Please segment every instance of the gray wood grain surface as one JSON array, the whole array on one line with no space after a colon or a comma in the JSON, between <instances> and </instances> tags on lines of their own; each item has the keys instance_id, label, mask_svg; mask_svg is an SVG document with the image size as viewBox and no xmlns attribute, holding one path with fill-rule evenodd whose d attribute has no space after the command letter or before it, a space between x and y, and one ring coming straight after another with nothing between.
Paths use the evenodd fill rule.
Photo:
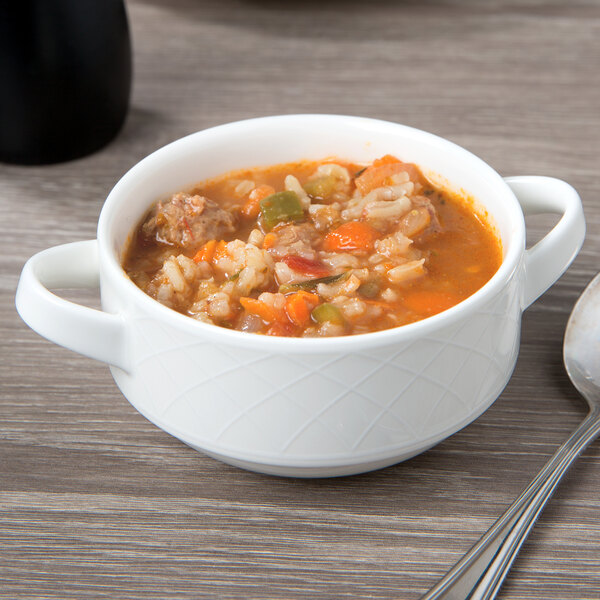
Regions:
<instances>
[{"instance_id":1,"label":"gray wood grain surface","mask_svg":"<svg viewBox=\"0 0 600 600\"><path fill-rule=\"evenodd\" d=\"M600 1L436 1L412 2L131 0L128 4L135 51L135 79L130 115L120 136L101 152L75 162L45 167L0 166L0 598L76 598L418 598L474 543L519 493L586 412L563 372L561 352L563 330L575 299L600 266ZM18 320L13 296L21 266L31 254L53 245L93 237L102 202L117 179L143 156L173 139L208 126L252 116L297 112L347 113L390 119L437 133L471 149L503 174L546 174L566 179L582 193L589 228L584 248L566 275L524 314L520 359L512 380L497 402L476 422L423 455L382 471L344 479L305 481L260 476L223 465L187 447L148 423L121 396L104 366L46 342ZM600 599L600 445L594 443L573 467L536 525L500 593L500 599ZM528 222L532 238L540 237L553 220L539 217ZM94 295L78 293L77 300L98 303Z\"/></svg>"}]
</instances>

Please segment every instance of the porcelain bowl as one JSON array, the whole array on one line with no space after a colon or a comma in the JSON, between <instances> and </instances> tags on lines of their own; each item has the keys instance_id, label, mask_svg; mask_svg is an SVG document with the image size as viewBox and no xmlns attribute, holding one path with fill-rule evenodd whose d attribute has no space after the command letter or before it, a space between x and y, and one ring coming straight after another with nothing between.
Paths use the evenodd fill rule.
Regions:
<instances>
[{"instance_id":1,"label":"porcelain bowl","mask_svg":"<svg viewBox=\"0 0 600 600\"><path fill-rule=\"evenodd\" d=\"M194 448L230 464L265 473L309 477L347 475L383 467L416 455L464 427L489 407L507 384L517 359L522 311L552 284L569 265L583 242L585 226L580 199L574 189L560 180L543 177L502 178L482 160L449 141L403 125L358 117L326 115L289 115L241 121L194 133L153 153L128 171L109 194L101 214L96 239L47 249L31 258L23 269L16 300L19 313L33 329L54 342L110 364L114 379L125 396L147 419ZM502 241L503 259L500 269L485 286L457 306L425 320L394 329L355 336L324 339L275 338L228 330L196 321L161 305L138 289L128 278L119 263L129 236L153 201L215 175L240 168L335 156L361 163L389 153L419 165L427 175L475 199ZM552 212L562 215L557 225L533 248L526 250L523 213ZM103 311L73 304L53 294L50 289L100 285Z\"/></svg>"}]
</instances>

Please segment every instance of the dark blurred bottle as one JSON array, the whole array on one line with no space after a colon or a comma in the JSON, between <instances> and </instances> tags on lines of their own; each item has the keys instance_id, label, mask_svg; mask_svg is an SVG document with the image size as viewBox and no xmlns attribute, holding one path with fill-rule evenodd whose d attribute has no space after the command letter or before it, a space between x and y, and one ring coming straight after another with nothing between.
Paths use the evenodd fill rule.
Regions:
<instances>
[{"instance_id":1,"label":"dark blurred bottle","mask_svg":"<svg viewBox=\"0 0 600 600\"><path fill-rule=\"evenodd\" d=\"M127 113L131 84L131 53L128 23L123 0L0 0L0 161L23 164L42 164L70 160L93 152L108 143L119 132Z\"/></svg>"}]
</instances>

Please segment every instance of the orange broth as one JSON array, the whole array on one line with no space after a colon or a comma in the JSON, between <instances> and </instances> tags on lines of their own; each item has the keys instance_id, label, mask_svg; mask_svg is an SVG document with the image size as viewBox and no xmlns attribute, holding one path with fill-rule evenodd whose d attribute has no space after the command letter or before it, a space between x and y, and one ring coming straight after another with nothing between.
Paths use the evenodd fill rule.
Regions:
<instances>
[{"instance_id":1,"label":"orange broth","mask_svg":"<svg viewBox=\"0 0 600 600\"><path fill-rule=\"evenodd\" d=\"M502 247L493 227L477 209L473 200L432 185L415 165L403 163L415 187L418 206L427 206L435 222L411 237L410 253L424 260L421 275L397 284L386 279L385 260L378 262L383 265L376 273L369 260L375 249L349 251L361 264L353 270L358 274L370 270L360 287L350 292L344 291L332 298L320 296L319 286L300 288L302 282L283 285L274 277L270 283L242 296L251 299L240 302L234 291L230 293L231 311L223 320L212 318L209 308L205 310L208 321L226 327L245 330L241 324L248 321L248 310L253 311L263 292L288 297L303 288L309 296L304 297L311 318L299 317L287 304L277 319L268 312L257 310L254 333L295 336L342 335L381 330L417 321L447 309L473 294L489 280L501 265ZM270 229L261 220L245 218L241 213L249 195L236 193L247 180L256 186L269 185L277 192L284 190L286 176L294 175L303 187L314 178L319 165L334 163L348 170L352 180L346 187L349 199L354 192L365 166L338 159L304 161L235 171L197 184L187 193L208 198L237 217L236 229L221 236L225 242L238 239L246 241L253 230L259 230L263 236L271 231L275 234L288 224L284 222ZM140 287L152 295L158 284L147 283L161 276L160 271L165 255L180 253L191 259L199 256L198 249L172 246L144 235L139 225L125 256L124 268ZM315 315L315 300L312 296L318 297L318 303L336 306L344 324L328 328L335 333L319 333L324 328ZM316 241L311 242L316 258L311 259L327 266L331 273L337 272L327 262L331 255L323 251L328 246L324 239L339 226L337 222L329 228L320 228ZM395 225L373 220L375 237L382 239L395 233ZM214 263L212 280L226 289L233 287L224 285L237 274L219 272ZM179 305L173 302L171 307L191 316L198 316L188 305ZM405 259L393 256L388 270L402 264ZM368 297L360 293L366 280L371 286ZM285 260L290 264L296 264L288 258L275 254L274 262ZM312 202L319 205L327 205L327 200L311 198ZM365 313L354 315L362 305L366 306ZM201 294L197 292L189 296L196 302ZM370 223L362 214L356 221ZM346 310L344 303L353 300L349 305L353 310ZM305 212L305 221L310 222L309 213ZM262 319L262 328L257 325L257 318ZM271 252L264 241L264 252Z\"/></svg>"}]
</instances>

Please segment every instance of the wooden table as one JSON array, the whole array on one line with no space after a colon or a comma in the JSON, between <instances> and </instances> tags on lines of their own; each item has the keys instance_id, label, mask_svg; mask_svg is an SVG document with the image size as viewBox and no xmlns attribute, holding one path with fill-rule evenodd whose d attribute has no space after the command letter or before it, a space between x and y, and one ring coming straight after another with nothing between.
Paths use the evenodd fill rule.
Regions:
<instances>
[{"instance_id":1,"label":"wooden table","mask_svg":"<svg viewBox=\"0 0 600 600\"><path fill-rule=\"evenodd\" d=\"M120 136L101 152L75 162L45 167L0 166L0 390L0 598L336 598L418 599L502 513L584 415L585 407L563 372L561 352L563 330L574 300L598 269L600 246L600 1L511 2L306 2L162 0L131 0L129 7L135 53L135 78L130 115ZM175 138L212 125L253 116L300 112L348 113L383 118L429 130L469 148L504 174L546 174L566 179L581 192L589 229L583 250L567 274L524 315L521 354L512 381L492 408L474 423L430 451L403 464L361 476L328 480L293 480L256 475L230 467L195 452L144 420L118 392L105 366L48 343L28 329L16 315L13 298L19 272L28 256L52 245L93 237L102 202L117 179L143 156ZM533 530L499 595L504 599L600 599L600 446L594 443L571 470ZM529 222L531 234L538 238L554 221L540 217ZM79 293L77 300L98 302Z\"/></svg>"}]
</instances>

